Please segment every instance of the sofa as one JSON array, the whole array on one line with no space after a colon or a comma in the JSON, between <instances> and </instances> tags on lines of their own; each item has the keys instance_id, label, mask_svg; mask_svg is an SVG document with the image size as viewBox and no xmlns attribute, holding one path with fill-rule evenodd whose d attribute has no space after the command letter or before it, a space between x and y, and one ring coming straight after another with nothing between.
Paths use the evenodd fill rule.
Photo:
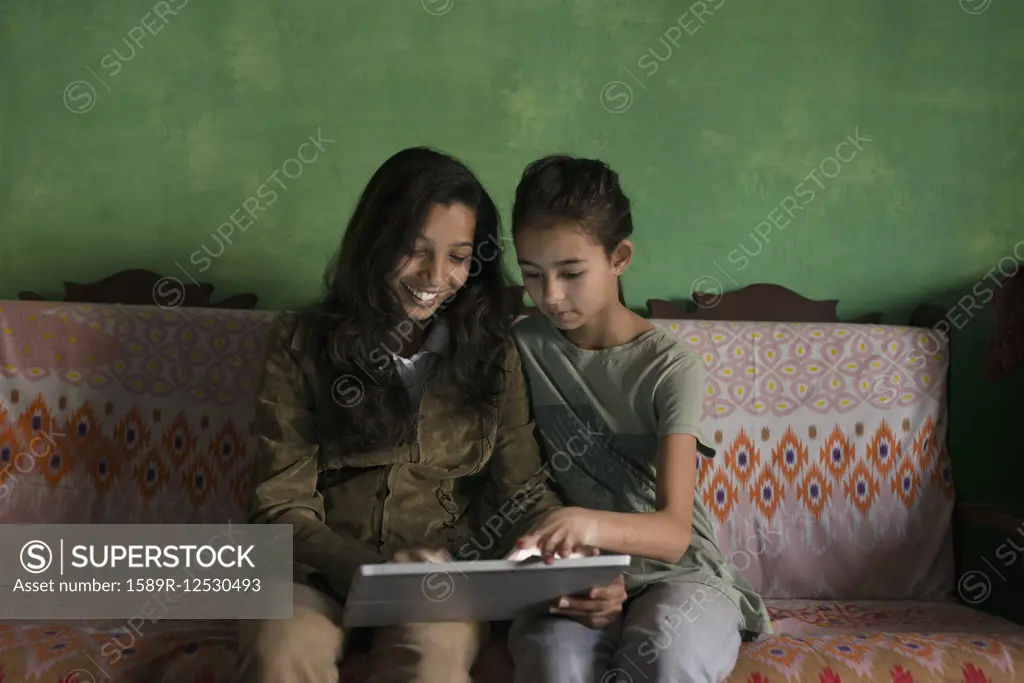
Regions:
<instances>
[{"instance_id":1,"label":"sofa","mask_svg":"<svg viewBox=\"0 0 1024 683\"><path fill-rule=\"evenodd\" d=\"M775 633L744 644L730 683L879 681L971 683L1024 681L1024 627L958 600L953 523L956 498L946 439L948 344L920 328L874 324L653 319L702 357L708 369L703 427L719 454L701 463L697 491L713 517L721 549L768 600ZM78 523L224 523L245 521L249 475L256 446L251 417L266 333L277 313L253 310L33 301L0 301L0 522L11 524ZM236 644L231 620L156 620L128 627L125 620L0 623L0 680L4 683L222 683L233 680ZM478 681L510 681L510 662L499 624L474 673ZM361 681L366 654L356 649L342 663L342 681ZM43 457L19 457L42 432L59 435ZM615 683L641 683L629 672L617 672Z\"/></svg>"}]
</instances>

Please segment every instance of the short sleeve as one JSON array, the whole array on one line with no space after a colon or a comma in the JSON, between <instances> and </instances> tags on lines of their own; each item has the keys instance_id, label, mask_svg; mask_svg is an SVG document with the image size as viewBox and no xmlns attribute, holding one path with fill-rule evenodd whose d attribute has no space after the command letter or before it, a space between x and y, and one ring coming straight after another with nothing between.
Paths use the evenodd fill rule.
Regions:
<instances>
[{"instance_id":1,"label":"short sleeve","mask_svg":"<svg viewBox=\"0 0 1024 683\"><path fill-rule=\"evenodd\" d=\"M699 358L691 354L684 354L670 364L656 386L654 394L654 402L657 424L657 433L659 440L669 434L690 434L696 438L698 452L707 457L713 457L716 452L709 444L701 428L706 371Z\"/></svg>"}]
</instances>

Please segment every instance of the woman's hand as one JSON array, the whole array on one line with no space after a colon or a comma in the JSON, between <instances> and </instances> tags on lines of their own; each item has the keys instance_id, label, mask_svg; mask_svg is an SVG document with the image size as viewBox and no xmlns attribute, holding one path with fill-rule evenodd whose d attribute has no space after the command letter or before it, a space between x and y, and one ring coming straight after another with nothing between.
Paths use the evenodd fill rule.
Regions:
<instances>
[{"instance_id":1,"label":"woman's hand","mask_svg":"<svg viewBox=\"0 0 1024 683\"><path fill-rule=\"evenodd\" d=\"M585 554L593 554L593 548L599 547L599 525L592 511L578 507L565 507L552 511L543 517L524 535L517 541L516 548L538 548L545 561L550 563L556 556L566 557L575 552L581 552Z\"/></svg>"},{"instance_id":2,"label":"woman's hand","mask_svg":"<svg viewBox=\"0 0 1024 683\"><path fill-rule=\"evenodd\" d=\"M410 548L397 551L389 562L396 563L443 563L452 562L453 560L449 552L443 548L439 549L435 548Z\"/></svg>"}]
</instances>

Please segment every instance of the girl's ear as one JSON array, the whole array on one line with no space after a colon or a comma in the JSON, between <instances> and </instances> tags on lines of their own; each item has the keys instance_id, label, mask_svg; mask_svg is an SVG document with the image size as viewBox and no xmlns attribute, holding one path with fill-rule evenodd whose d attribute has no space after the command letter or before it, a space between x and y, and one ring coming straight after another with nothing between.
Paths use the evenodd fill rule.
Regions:
<instances>
[{"instance_id":1,"label":"girl's ear","mask_svg":"<svg viewBox=\"0 0 1024 683\"><path fill-rule=\"evenodd\" d=\"M616 274L621 275L624 271L630 262L634 251L634 246L629 239L623 239L612 252L609 260Z\"/></svg>"}]
</instances>

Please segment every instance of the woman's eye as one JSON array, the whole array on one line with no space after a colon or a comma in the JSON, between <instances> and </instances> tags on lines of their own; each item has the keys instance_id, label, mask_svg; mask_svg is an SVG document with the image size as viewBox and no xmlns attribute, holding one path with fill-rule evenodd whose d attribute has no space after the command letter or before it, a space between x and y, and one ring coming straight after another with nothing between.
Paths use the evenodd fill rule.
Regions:
<instances>
[{"instance_id":1,"label":"woman's eye","mask_svg":"<svg viewBox=\"0 0 1024 683\"><path fill-rule=\"evenodd\" d=\"M540 277L540 275L536 273L523 272L522 275L524 279L533 279L539 277Z\"/></svg>"},{"instance_id":2,"label":"woman's eye","mask_svg":"<svg viewBox=\"0 0 1024 683\"><path fill-rule=\"evenodd\" d=\"M565 273L563 274L565 278L571 279L575 279L582 275L582 272L574 272L570 273Z\"/></svg>"},{"instance_id":3,"label":"woman's eye","mask_svg":"<svg viewBox=\"0 0 1024 683\"><path fill-rule=\"evenodd\" d=\"M452 255L450 258L451 261L456 264L461 265L469 261L470 257L469 256L461 257Z\"/></svg>"}]
</instances>

